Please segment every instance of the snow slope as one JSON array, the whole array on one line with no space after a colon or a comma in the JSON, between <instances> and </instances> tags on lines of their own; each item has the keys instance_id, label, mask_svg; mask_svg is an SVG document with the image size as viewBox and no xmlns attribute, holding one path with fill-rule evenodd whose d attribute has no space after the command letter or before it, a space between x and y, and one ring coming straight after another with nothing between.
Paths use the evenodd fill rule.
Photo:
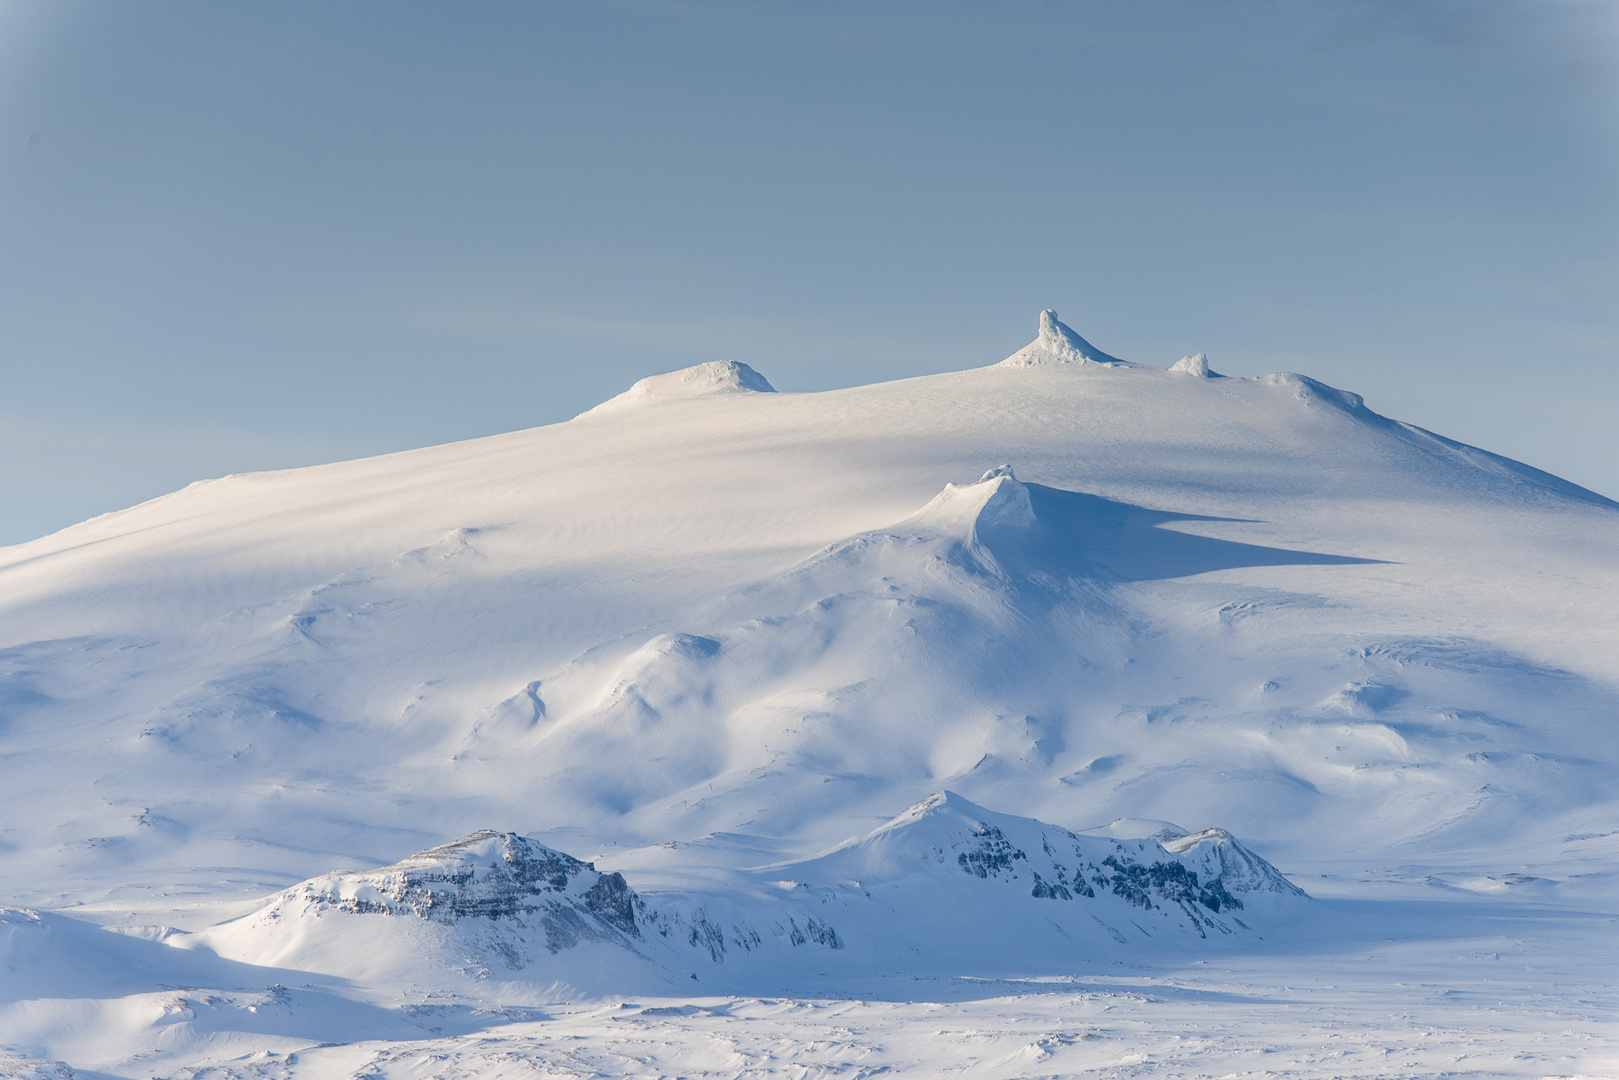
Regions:
<instances>
[{"instance_id":1,"label":"snow slope","mask_svg":"<svg viewBox=\"0 0 1619 1080\"><path fill-rule=\"evenodd\" d=\"M171 942L217 941L226 955L321 970L293 945L225 943L267 896L346 866L377 869L493 825L615 873L689 935L698 908L765 923L757 905L785 903L759 872L829 890L870 875L893 811L950 788L977 822L1034 819L1083 842L1142 842L1229 880L1259 854L1317 897L1426 903L1437 897L1606 911L1619 850L1613 730L1619 704L1619 505L1554 477L1375 414L1358 397L1295 374L1223 379L1199 355L1164 370L1108 357L1045 312L1035 342L993 367L815 394L778 393L747 364L717 363L654 378L567 423L351 463L216 479L0 552L0 874L7 902L113 924L164 924ZM887 957L906 934L956 941L914 867L894 880L905 902L822 921ZM451 975L384 948L371 969L326 970L344 995ZM1032 974L1051 953L1019 930L993 950ZM917 941L910 948L948 967L979 961ZM1188 835L1164 834L1164 821L1231 829ZM1098 956L1120 943L1098 928Z\"/></svg>"}]
</instances>

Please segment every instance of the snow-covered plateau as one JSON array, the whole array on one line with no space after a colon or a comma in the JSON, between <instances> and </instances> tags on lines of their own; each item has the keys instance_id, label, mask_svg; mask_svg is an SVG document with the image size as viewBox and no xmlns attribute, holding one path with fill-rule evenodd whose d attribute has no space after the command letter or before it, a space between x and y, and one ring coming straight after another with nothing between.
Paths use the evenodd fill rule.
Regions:
<instances>
[{"instance_id":1,"label":"snow-covered plateau","mask_svg":"<svg viewBox=\"0 0 1619 1080\"><path fill-rule=\"evenodd\" d=\"M1370 412L1359 397L1296 374L1222 378L1201 354L1161 369L1104 354L1046 312L1034 342L992 367L827 392L789 394L732 360L654 377L566 423L371 459L211 480L0 553L0 1077L178 1078L651 1076L1614 1077L1619 1069L1619 504L1540 471Z\"/></svg>"}]
</instances>

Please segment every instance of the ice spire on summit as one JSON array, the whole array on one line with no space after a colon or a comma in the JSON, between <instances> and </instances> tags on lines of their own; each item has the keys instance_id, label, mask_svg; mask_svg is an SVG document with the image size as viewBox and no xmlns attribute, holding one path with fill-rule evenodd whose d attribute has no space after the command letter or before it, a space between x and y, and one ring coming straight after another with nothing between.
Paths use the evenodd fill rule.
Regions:
<instances>
[{"instance_id":1,"label":"ice spire on summit","mask_svg":"<svg viewBox=\"0 0 1619 1080\"><path fill-rule=\"evenodd\" d=\"M1173 372L1187 374L1202 378L1222 378L1219 374L1210 370L1205 353L1200 352L1181 359L1167 370Z\"/></svg>"},{"instance_id":2,"label":"ice spire on summit","mask_svg":"<svg viewBox=\"0 0 1619 1080\"><path fill-rule=\"evenodd\" d=\"M1032 342L1002 362L1002 366L1017 367L1060 364L1095 364L1113 366L1136 366L1100 351L1059 320L1055 311L1048 309L1040 313L1038 337Z\"/></svg>"}]
</instances>

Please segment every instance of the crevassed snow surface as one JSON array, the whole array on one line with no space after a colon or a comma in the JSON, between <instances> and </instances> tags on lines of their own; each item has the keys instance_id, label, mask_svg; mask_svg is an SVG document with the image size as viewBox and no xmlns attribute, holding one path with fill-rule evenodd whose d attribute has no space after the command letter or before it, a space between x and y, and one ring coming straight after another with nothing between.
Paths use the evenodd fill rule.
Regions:
<instances>
[{"instance_id":1,"label":"crevassed snow surface","mask_svg":"<svg viewBox=\"0 0 1619 1080\"><path fill-rule=\"evenodd\" d=\"M0 554L0 968L0 1075L243 1076L872 1073L1215 1075L1611 1075L1619 842L1619 505L1552 476L1369 412L1358 397L1297 375L1223 379L1200 354L1162 370L1111 358L1045 312L1037 341L993 367L824 393L782 394L745 363L717 362L655 378L565 424L362 461L212 480Z\"/></svg>"}]
</instances>

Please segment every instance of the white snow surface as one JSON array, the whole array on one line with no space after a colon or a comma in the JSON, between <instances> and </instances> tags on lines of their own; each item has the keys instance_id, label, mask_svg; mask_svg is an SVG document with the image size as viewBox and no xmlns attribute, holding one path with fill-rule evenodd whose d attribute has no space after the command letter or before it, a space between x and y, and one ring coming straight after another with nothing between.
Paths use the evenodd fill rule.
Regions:
<instances>
[{"instance_id":1,"label":"white snow surface","mask_svg":"<svg viewBox=\"0 0 1619 1080\"><path fill-rule=\"evenodd\" d=\"M0 1005L0 1076L90 1076L967 1075L1612 1076L1619 789L1619 505L1553 476L1370 412L1359 397L1295 374L1223 379L1198 354L1164 370L1104 355L1046 311L1035 343L991 367L816 394L778 393L747 364L718 362L650 379L568 423L360 461L216 479L0 552Z\"/></svg>"}]
</instances>

